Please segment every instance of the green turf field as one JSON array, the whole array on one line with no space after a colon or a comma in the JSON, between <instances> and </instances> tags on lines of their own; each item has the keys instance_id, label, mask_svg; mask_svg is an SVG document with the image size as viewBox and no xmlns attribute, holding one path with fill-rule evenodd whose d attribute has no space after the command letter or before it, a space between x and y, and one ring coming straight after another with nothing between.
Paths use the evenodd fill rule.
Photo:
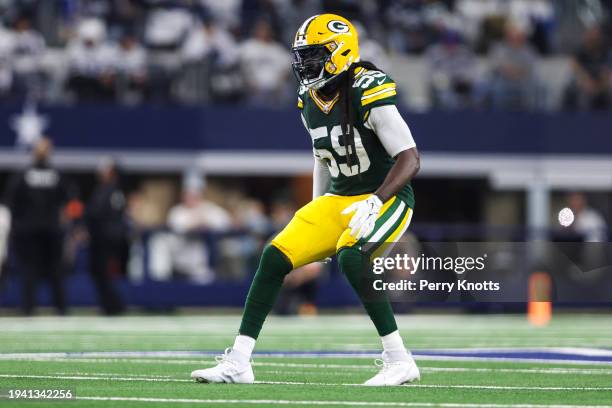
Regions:
<instances>
[{"instance_id":1,"label":"green turf field","mask_svg":"<svg viewBox=\"0 0 612 408\"><path fill-rule=\"evenodd\" d=\"M309 318L271 318L262 333L257 351L286 351L289 356L256 356L254 369L258 383L253 385L215 385L194 383L188 378L191 370L212 365L215 357L185 351L220 351L231 344L238 322L238 316L202 316L185 316L105 318L83 317L59 318L0 318L0 389L72 388L78 397L72 402L29 402L0 399L0 407L142 407L146 406L183 407L260 407L285 405L323 407L493 407L567 407L612 406L612 363L483 360L417 356L423 378L419 383L400 387L368 388L358 385L376 372L373 359L342 353L378 350L378 337L367 319L360 316L344 316ZM587 352L593 355L609 354L612 347L612 316L560 315L546 328L531 328L522 316L421 316L399 317L399 322L406 344L416 350L514 348ZM290 351L338 351L335 355L323 356L312 353L300 356L290 355ZM60 352L86 352L65 355Z\"/></svg>"}]
</instances>

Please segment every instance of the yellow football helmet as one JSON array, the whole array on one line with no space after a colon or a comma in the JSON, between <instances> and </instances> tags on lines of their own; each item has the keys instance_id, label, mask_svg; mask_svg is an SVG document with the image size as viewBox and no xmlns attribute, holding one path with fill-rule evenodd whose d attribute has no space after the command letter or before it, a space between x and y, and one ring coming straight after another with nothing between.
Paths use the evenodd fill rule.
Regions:
<instances>
[{"instance_id":1,"label":"yellow football helmet","mask_svg":"<svg viewBox=\"0 0 612 408\"><path fill-rule=\"evenodd\" d=\"M357 30L350 21L340 16L332 14L323 14L313 16L306 20L297 31L292 48L293 61L292 66L298 81L304 86L310 89L319 89L331 80L349 69L351 65L360 59Z\"/></svg>"}]
</instances>

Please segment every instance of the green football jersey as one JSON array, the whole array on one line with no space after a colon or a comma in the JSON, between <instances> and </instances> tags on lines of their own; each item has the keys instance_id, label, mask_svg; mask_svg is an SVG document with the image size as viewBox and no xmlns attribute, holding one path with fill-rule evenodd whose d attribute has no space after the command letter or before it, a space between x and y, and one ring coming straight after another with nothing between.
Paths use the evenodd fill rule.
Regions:
<instances>
[{"instance_id":1,"label":"green football jersey","mask_svg":"<svg viewBox=\"0 0 612 408\"><path fill-rule=\"evenodd\" d=\"M351 152L351 166L348 165L347 151L343 143L341 123L343 115L343 108L337 97L329 102L324 101L314 92L301 86L298 97L298 107L302 112L304 123L311 136L315 158L324 160L328 167L331 177L331 185L329 193L346 196L373 193L383 182L395 161L387 152L376 134L366 122L371 109L379 106L396 104L396 84L386 73L360 67L355 70L355 78L351 92L353 108L353 120L355 152ZM409 183L398 195L414 208L414 194Z\"/></svg>"}]
</instances>

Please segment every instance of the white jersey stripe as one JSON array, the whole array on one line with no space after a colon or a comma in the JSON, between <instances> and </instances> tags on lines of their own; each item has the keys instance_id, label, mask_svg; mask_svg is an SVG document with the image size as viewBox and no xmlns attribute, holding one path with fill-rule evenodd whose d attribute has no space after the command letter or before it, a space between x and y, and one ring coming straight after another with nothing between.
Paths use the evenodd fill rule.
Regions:
<instances>
[{"instance_id":1,"label":"white jersey stripe","mask_svg":"<svg viewBox=\"0 0 612 408\"><path fill-rule=\"evenodd\" d=\"M368 239L369 242L376 242L380 241L383 236L393 227L400 217L405 209L406 205L403 201L400 201L400 205L398 207L392 215L378 230L375 234Z\"/></svg>"}]
</instances>

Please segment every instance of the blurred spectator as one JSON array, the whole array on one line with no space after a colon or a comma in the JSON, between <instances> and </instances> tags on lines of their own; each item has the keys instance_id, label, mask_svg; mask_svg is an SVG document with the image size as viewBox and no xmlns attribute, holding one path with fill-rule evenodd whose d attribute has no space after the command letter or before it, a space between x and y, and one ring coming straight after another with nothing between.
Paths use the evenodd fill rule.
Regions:
<instances>
[{"instance_id":1,"label":"blurred spectator","mask_svg":"<svg viewBox=\"0 0 612 408\"><path fill-rule=\"evenodd\" d=\"M424 52L429 45L435 43L438 39L438 32L437 25L442 17L449 12L443 1L401 0L397 0L390 3L385 12L385 19L389 28L389 40L391 48L396 51L404 53L419 53Z\"/></svg>"},{"instance_id":2,"label":"blurred spectator","mask_svg":"<svg viewBox=\"0 0 612 408\"><path fill-rule=\"evenodd\" d=\"M8 99L11 95L13 89L14 79L12 61L14 46L14 34L10 31L0 25L0 99Z\"/></svg>"},{"instance_id":3,"label":"blurred spectator","mask_svg":"<svg viewBox=\"0 0 612 408\"><path fill-rule=\"evenodd\" d=\"M107 42L105 25L101 20L93 19L86 19L79 24L77 36L68 45L67 49L69 69L68 89L76 96L79 101L104 100L108 101L115 99L115 91L114 48Z\"/></svg>"},{"instance_id":4,"label":"blurred spectator","mask_svg":"<svg viewBox=\"0 0 612 408\"><path fill-rule=\"evenodd\" d=\"M112 281L120 276L125 275L128 256L128 225L126 217L126 198L120 186L119 174L116 163L109 159L104 159L100 164L98 170L98 184L93 193L86 209L86 220L89 237L89 269L96 288L100 304L105 315L117 315L124 311L123 302Z\"/></svg>"},{"instance_id":5,"label":"blurred spectator","mask_svg":"<svg viewBox=\"0 0 612 408\"><path fill-rule=\"evenodd\" d=\"M433 106L437 108L448 109L463 109L477 106L477 77L478 73L476 56L468 47L464 45L458 32L447 30L440 43L429 48L426 54L428 65L429 80Z\"/></svg>"},{"instance_id":6,"label":"blurred spectator","mask_svg":"<svg viewBox=\"0 0 612 408\"><path fill-rule=\"evenodd\" d=\"M322 0L322 8L327 12L338 14L352 21L368 21L367 17L374 15L378 9L377 1L373 0ZM393 1L397 3L397 0Z\"/></svg>"},{"instance_id":7,"label":"blurred spectator","mask_svg":"<svg viewBox=\"0 0 612 408\"><path fill-rule=\"evenodd\" d=\"M612 32L610 1L596 0L309 0L71 0L57 2L29 0L0 0L0 12L5 23L11 22L11 30L0 29L0 100L11 102L26 95L49 102L82 101L117 101L128 104L177 102L190 104L245 101L255 103L273 104L292 100L285 70L288 58L286 52L298 26L309 16L323 11L341 14L355 22L362 21L368 28L359 28L362 55L390 73L402 83L411 84L408 94L412 108L423 108L429 105L422 85L427 78L420 61L415 61L416 71L402 75L401 70L405 68L396 57L387 58L384 48L400 54L422 53L444 40L444 27L450 27L463 37L465 47L479 54L495 55L490 51L497 42L503 42L506 23L510 21L521 28L526 41L542 54L576 49L586 27L607 25L607 33ZM604 108L611 98L588 84L596 81L575 80L564 95L567 107ZM552 105L558 106L565 87L561 63L552 59L541 64L550 76L534 79L531 88L546 90ZM524 104L521 90L497 74L493 84L495 106L514 109ZM582 50L577 66L593 58L590 51ZM65 45L66 38L75 27L78 35ZM106 39L122 39L118 48ZM250 69L262 61L265 68L254 70ZM134 34L120 37L122 31Z\"/></svg>"},{"instance_id":8,"label":"blurred spectator","mask_svg":"<svg viewBox=\"0 0 612 408\"><path fill-rule=\"evenodd\" d=\"M148 90L148 85L147 50L139 43L137 38L133 34L126 33L122 37L116 50L116 54L114 57L114 69L117 74L121 99L125 102L130 103L142 101Z\"/></svg>"},{"instance_id":9,"label":"blurred spectator","mask_svg":"<svg viewBox=\"0 0 612 408\"><path fill-rule=\"evenodd\" d=\"M282 26L283 33L282 38L283 43L288 45L293 43L294 37L298 29L304 21L310 17L321 13L321 0L287 0L283 1L277 1L278 12L283 23Z\"/></svg>"},{"instance_id":10,"label":"blurred spectator","mask_svg":"<svg viewBox=\"0 0 612 408\"><path fill-rule=\"evenodd\" d=\"M554 5L558 28L556 37L557 49L564 53L570 53L575 51L580 45L583 40L583 35L590 27L603 24L606 19L606 8L610 9L610 0L555 0Z\"/></svg>"},{"instance_id":11,"label":"blurred spectator","mask_svg":"<svg viewBox=\"0 0 612 408\"><path fill-rule=\"evenodd\" d=\"M585 32L583 36L583 43L579 50L573 55L572 66L573 78L566 92L565 106L568 108L574 108L595 110L606 109L610 106L610 77L612 69L609 50L605 39L602 34L600 27L595 26Z\"/></svg>"},{"instance_id":12,"label":"blurred spectator","mask_svg":"<svg viewBox=\"0 0 612 408\"><path fill-rule=\"evenodd\" d=\"M457 13L460 17L463 23L463 33L466 37L467 41L472 44L476 44L481 34L484 29L485 21L491 18L503 15L504 2L508 0L457 0L455 5Z\"/></svg>"},{"instance_id":13,"label":"blurred spectator","mask_svg":"<svg viewBox=\"0 0 612 408\"><path fill-rule=\"evenodd\" d=\"M30 18L24 14L16 20L15 27L13 57L13 64L15 75L15 83L17 95L22 98L28 96L40 96L42 89L42 61L46 48L45 41L41 34L34 30Z\"/></svg>"},{"instance_id":14,"label":"blurred spectator","mask_svg":"<svg viewBox=\"0 0 612 408\"><path fill-rule=\"evenodd\" d=\"M223 27L210 19L204 18L202 24L193 29L190 33L182 47L181 52L184 74L192 72L192 77L189 83L189 88L183 93L187 95L194 92L194 84L201 84L206 97L215 101L238 101L242 95L244 87L240 71L238 46L232 34ZM191 99L198 100L198 94ZM200 96L200 100L205 99Z\"/></svg>"},{"instance_id":15,"label":"blurred spectator","mask_svg":"<svg viewBox=\"0 0 612 408\"><path fill-rule=\"evenodd\" d=\"M578 233L584 236L584 242L606 242L607 225L602 215L596 210L589 206L586 196L582 193L575 192L568 196L568 205L574 214L574 221L571 228Z\"/></svg>"},{"instance_id":16,"label":"blurred spectator","mask_svg":"<svg viewBox=\"0 0 612 408\"><path fill-rule=\"evenodd\" d=\"M270 34L273 39L277 41L280 40L280 37L284 23L279 17L278 0L241 0L241 22L240 33L241 37L247 37L255 30L261 19L267 21L271 29Z\"/></svg>"},{"instance_id":17,"label":"blurred spectator","mask_svg":"<svg viewBox=\"0 0 612 408\"><path fill-rule=\"evenodd\" d=\"M290 71L290 60L287 49L278 44L274 39L271 25L264 20L259 20L254 29L253 36L240 46L240 58L242 74L246 83L247 97L250 103L266 106L276 105L287 99L287 81Z\"/></svg>"},{"instance_id":18,"label":"blurred spectator","mask_svg":"<svg viewBox=\"0 0 612 408\"><path fill-rule=\"evenodd\" d=\"M205 20L202 24L197 26L191 30L182 47L181 52L183 60L187 62L199 61L209 57L214 60L215 65L223 66L230 66L236 62L238 58L238 47L233 37L227 30L210 20Z\"/></svg>"},{"instance_id":19,"label":"blurred spectator","mask_svg":"<svg viewBox=\"0 0 612 408\"><path fill-rule=\"evenodd\" d=\"M511 0L508 5L509 9L507 13L508 17L511 21L517 21L525 27L529 27L531 44L542 54L546 54L551 51L555 26L555 11L551 0Z\"/></svg>"},{"instance_id":20,"label":"blurred spectator","mask_svg":"<svg viewBox=\"0 0 612 408\"><path fill-rule=\"evenodd\" d=\"M527 109L533 106L535 95L534 91L536 55L531 46L527 43L525 29L513 23L509 23L506 27L504 40L493 48L489 55L492 69L492 103L495 108L506 109Z\"/></svg>"},{"instance_id":21,"label":"blurred spectator","mask_svg":"<svg viewBox=\"0 0 612 408\"><path fill-rule=\"evenodd\" d=\"M33 148L33 163L20 174L14 176L9 183L6 195L6 202L11 212L13 226L12 231L12 238L23 279L23 312L29 316L34 313L38 283L43 279L48 279L52 290L55 305L59 314L65 314L67 310L64 289L64 279L62 267L63 243L62 219L64 208L72 195L63 176L50 165L50 158L53 146L49 138L42 138Z\"/></svg>"},{"instance_id":22,"label":"blurred spectator","mask_svg":"<svg viewBox=\"0 0 612 408\"><path fill-rule=\"evenodd\" d=\"M202 234L206 232L223 232L229 230L232 225L230 214L222 207L202 197L203 182L193 179L188 179L185 184L181 203L173 207L168 214L168 226L175 234L171 247L173 269L181 274L198 283L205 284L212 282L215 277L209 265L209 255Z\"/></svg>"},{"instance_id":23,"label":"blurred spectator","mask_svg":"<svg viewBox=\"0 0 612 408\"><path fill-rule=\"evenodd\" d=\"M222 196L224 207L230 209L233 219L235 231L240 233L229 235L215 240L216 254L214 265L217 277L226 281L230 280L238 282L244 282L245 277L250 277L253 270L257 268L259 256L263 246L271 233L269 220L265 213L265 207L261 201L246 196L240 192L222 189Z\"/></svg>"},{"instance_id":24,"label":"blurred spectator","mask_svg":"<svg viewBox=\"0 0 612 408\"><path fill-rule=\"evenodd\" d=\"M357 30L359 39L360 56L362 61L368 61L374 63L379 68L385 71L389 69L390 65L387 52L378 42L371 38L365 26L359 22L355 22L354 25Z\"/></svg>"},{"instance_id":25,"label":"blurred spectator","mask_svg":"<svg viewBox=\"0 0 612 408\"><path fill-rule=\"evenodd\" d=\"M236 29L240 23L240 8L242 4L242 0L226 0L222 1L216 0L200 0L200 2L204 7L204 8L210 15L211 19L212 19L225 29L230 30Z\"/></svg>"},{"instance_id":26,"label":"blurred spectator","mask_svg":"<svg viewBox=\"0 0 612 408\"><path fill-rule=\"evenodd\" d=\"M179 48L187 34L191 30L195 23L195 19L188 9L179 7L174 7L171 3L167 3L167 7L165 6L155 8L149 12L145 27L145 42L149 47L159 50L173 50Z\"/></svg>"}]
</instances>

